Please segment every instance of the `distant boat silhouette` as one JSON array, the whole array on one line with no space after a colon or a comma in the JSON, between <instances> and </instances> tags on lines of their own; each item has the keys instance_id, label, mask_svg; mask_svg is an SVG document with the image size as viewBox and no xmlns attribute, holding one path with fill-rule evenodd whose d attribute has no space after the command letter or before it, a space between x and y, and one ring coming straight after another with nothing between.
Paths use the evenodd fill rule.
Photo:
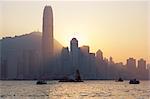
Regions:
<instances>
[{"instance_id":1,"label":"distant boat silhouette","mask_svg":"<svg viewBox=\"0 0 150 99\"><path fill-rule=\"evenodd\" d=\"M131 80L130 79L129 84L140 84L140 81L135 79Z\"/></svg>"},{"instance_id":2,"label":"distant boat silhouette","mask_svg":"<svg viewBox=\"0 0 150 99\"><path fill-rule=\"evenodd\" d=\"M75 79L73 78L69 78L66 76L62 79L58 81L61 82L83 82L81 79L80 73L78 69L76 70Z\"/></svg>"},{"instance_id":3,"label":"distant boat silhouette","mask_svg":"<svg viewBox=\"0 0 150 99\"><path fill-rule=\"evenodd\" d=\"M123 82L123 79L121 77L117 80L115 81L117 82Z\"/></svg>"},{"instance_id":4,"label":"distant boat silhouette","mask_svg":"<svg viewBox=\"0 0 150 99\"><path fill-rule=\"evenodd\" d=\"M39 80L35 83L38 85L46 84L48 83L44 80Z\"/></svg>"}]
</instances>

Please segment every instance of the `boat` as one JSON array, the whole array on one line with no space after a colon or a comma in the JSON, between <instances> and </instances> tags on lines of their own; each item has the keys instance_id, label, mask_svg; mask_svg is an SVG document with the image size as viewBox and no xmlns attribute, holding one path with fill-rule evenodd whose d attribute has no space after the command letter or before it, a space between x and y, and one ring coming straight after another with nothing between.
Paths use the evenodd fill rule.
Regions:
<instances>
[{"instance_id":1,"label":"boat","mask_svg":"<svg viewBox=\"0 0 150 99\"><path fill-rule=\"evenodd\" d=\"M74 80L70 79L66 80L62 79L63 80L59 80L59 82L83 82L83 80Z\"/></svg>"},{"instance_id":2,"label":"boat","mask_svg":"<svg viewBox=\"0 0 150 99\"><path fill-rule=\"evenodd\" d=\"M76 71L75 78L69 78L66 76L64 76L64 78L58 81L61 82L83 82L83 80L81 80L81 78L79 70L77 69Z\"/></svg>"},{"instance_id":3,"label":"boat","mask_svg":"<svg viewBox=\"0 0 150 99\"><path fill-rule=\"evenodd\" d=\"M129 84L140 84L140 81L135 79L133 79L129 81Z\"/></svg>"},{"instance_id":4,"label":"boat","mask_svg":"<svg viewBox=\"0 0 150 99\"><path fill-rule=\"evenodd\" d=\"M123 79L122 78L118 78L120 79L116 80L116 82L123 82Z\"/></svg>"},{"instance_id":5,"label":"boat","mask_svg":"<svg viewBox=\"0 0 150 99\"><path fill-rule=\"evenodd\" d=\"M35 83L38 85L46 84L48 83L44 80L39 80Z\"/></svg>"}]
</instances>

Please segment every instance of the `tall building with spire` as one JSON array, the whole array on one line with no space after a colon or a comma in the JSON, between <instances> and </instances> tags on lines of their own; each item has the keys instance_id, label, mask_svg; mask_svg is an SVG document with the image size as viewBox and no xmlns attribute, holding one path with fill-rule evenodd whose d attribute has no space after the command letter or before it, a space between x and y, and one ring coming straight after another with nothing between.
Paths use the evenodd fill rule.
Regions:
<instances>
[{"instance_id":1,"label":"tall building with spire","mask_svg":"<svg viewBox=\"0 0 150 99\"><path fill-rule=\"evenodd\" d=\"M53 45L54 47L53 40L54 42L53 33L53 14L51 6L45 6L43 14L43 20L42 35L42 49L43 63L44 67L45 67L52 58L53 56ZM47 69L46 67L45 69Z\"/></svg>"}]
</instances>

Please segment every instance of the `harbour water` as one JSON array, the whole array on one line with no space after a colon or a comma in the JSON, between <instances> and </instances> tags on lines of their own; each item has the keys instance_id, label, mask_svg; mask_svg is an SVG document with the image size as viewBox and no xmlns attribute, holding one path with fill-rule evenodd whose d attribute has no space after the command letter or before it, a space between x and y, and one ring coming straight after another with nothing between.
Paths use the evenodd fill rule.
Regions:
<instances>
[{"instance_id":1,"label":"harbour water","mask_svg":"<svg viewBox=\"0 0 150 99\"><path fill-rule=\"evenodd\" d=\"M95 81L88 80L90 81L78 82L64 82L52 81L48 81L48 84L44 85L36 85L36 81L0 81L0 99L150 99L150 81L141 81L141 83L136 85L132 85L128 83L128 81L121 82L109 81L93 80Z\"/></svg>"}]
</instances>

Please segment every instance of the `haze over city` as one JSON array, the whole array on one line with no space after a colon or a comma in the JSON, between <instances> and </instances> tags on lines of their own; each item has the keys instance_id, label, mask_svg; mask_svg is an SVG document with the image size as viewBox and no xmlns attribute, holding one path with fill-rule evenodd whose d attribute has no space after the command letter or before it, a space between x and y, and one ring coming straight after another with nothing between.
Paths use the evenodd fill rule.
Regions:
<instances>
[{"instance_id":1,"label":"haze over city","mask_svg":"<svg viewBox=\"0 0 150 99\"><path fill-rule=\"evenodd\" d=\"M150 23L150 2L146 1L113 1L115 0L107 1L52 1L54 2L48 1L32 1L28 2L24 1L23 2L17 1L0 1L0 98L15 99L34 99L32 98L41 99L59 99L63 98L68 99L79 99L83 98L90 99L99 99L103 98L120 99L120 98L129 99L139 98L146 99L150 98L150 62L149 58L150 54Z\"/></svg>"},{"instance_id":2,"label":"haze over city","mask_svg":"<svg viewBox=\"0 0 150 99\"><path fill-rule=\"evenodd\" d=\"M57 2L39 2L41 1L35 2L34 1L28 2L23 1L21 2L14 1L12 2L7 2L2 1L1 4L1 12L0 19L3 19L1 24L0 37L12 36L25 34L34 31L42 31L42 19L41 21L43 8L45 4L49 4L53 7L54 23L54 38L58 40L64 46L68 46L70 41L72 37L76 37L79 41L79 46L84 45L89 45L92 52L96 52L98 48L104 51L104 56L108 57L112 56L115 62L126 62L127 57L133 57L137 59L144 58L149 62L148 56L150 56L148 46L149 48L148 37L148 1L125 1L121 2L117 1L113 2L109 1L105 2L104 1L98 2L84 2L80 1L76 2L69 2L65 1Z\"/></svg>"}]
</instances>

